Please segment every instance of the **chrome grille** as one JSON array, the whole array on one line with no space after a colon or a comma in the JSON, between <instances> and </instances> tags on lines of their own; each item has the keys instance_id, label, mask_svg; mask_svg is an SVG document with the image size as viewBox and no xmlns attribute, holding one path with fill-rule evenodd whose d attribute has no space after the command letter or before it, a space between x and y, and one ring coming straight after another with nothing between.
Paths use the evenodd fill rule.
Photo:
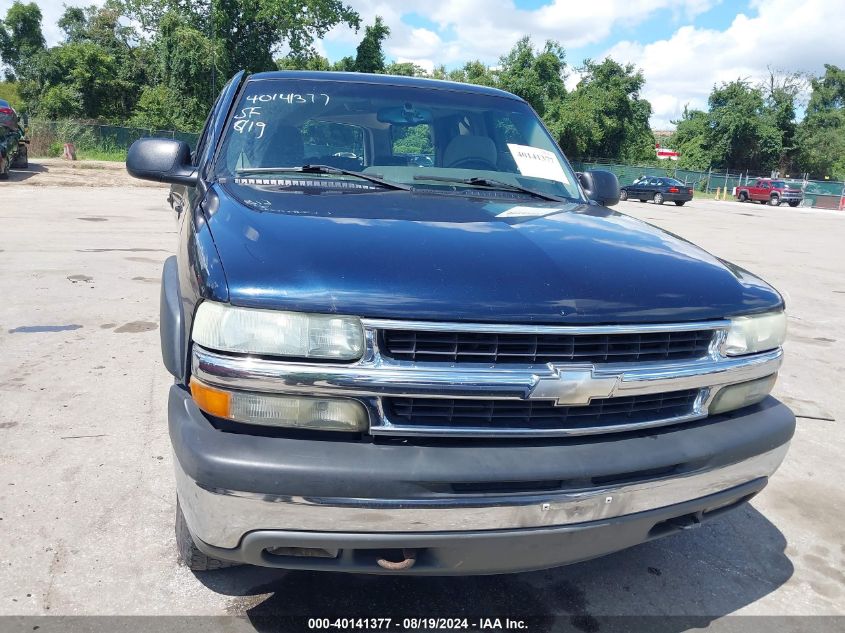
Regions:
<instances>
[{"instance_id":1,"label":"chrome grille","mask_svg":"<svg viewBox=\"0 0 845 633\"><path fill-rule=\"evenodd\" d=\"M362 359L353 363L317 363L297 360L238 356L192 346L192 376L211 385L236 390L356 399L368 408L371 435L384 437L477 438L522 438L582 436L657 428L705 419L713 400L725 386L771 376L781 367L782 349L739 357L726 357L721 351L730 322L726 320L615 325L557 325L438 322L366 318L362 320L366 345ZM551 342L568 354L549 352ZM446 340L449 348L444 350L432 346ZM528 353L517 349L528 342Z\"/></svg>"},{"instance_id":2,"label":"chrome grille","mask_svg":"<svg viewBox=\"0 0 845 633\"><path fill-rule=\"evenodd\" d=\"M406 329L387 329L382 331L380 342L381 351L384 356L398 360L421 362L468 363L503 363L528 364L554 362L615 363L698 359L706 356L714 334L712 329L631 333L593 334L557 334L464 332L460 331L429 331Z\"/></svg>"},{"instance_id":3,"label":"chrome grille","mask_svg":"<svg viewBox=\"0 0 845 633\"><path fill-rule=\"evenodd\" d=\"M527 401L420 398L385 398L383 403L386 417L393 424L407 426L486 429L493 431L503 429L571 431L587 428L604 427L609 433L616 426L691 415L700 390L693 389L648 395L595 399L586 406L557 406L551 401Z\"/></svg>"}]
</instances>

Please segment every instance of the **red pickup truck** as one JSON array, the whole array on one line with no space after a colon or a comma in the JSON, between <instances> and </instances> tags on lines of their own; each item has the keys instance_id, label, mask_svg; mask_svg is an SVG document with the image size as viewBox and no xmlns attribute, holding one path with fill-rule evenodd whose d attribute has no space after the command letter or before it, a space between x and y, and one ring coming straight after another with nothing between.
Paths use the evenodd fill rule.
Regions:
<instances>
[{"instance_id":1,"label":"red pickup truck","mask_svg":"<svg viewBox=\"0 0 845 633\"><path fill-rule=\"evenodd\" d=\"M777 206L782 202L786 202L792 207L797 207L803 199L803 193L801 189L790 185L785 181L780 179L760 178L753 183L736 188L736 197L740 202L757 201Z\"/></svg>"}]
</instances>

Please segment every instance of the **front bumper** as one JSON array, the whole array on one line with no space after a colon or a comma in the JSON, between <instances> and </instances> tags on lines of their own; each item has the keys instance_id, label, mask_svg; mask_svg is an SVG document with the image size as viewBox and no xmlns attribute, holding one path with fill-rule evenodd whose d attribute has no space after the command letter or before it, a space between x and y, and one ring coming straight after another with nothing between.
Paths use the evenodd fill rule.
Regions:
<instances>
[{"instance_id":1,"label":"front bumper","mask_svg":"<svg viewBox=\"0 0 845 633\"><path fill-rule=\"evenodd\" d=\"M570 564L609 554L641 543L695 527L744 503L765 486L766 478L760 478L715 494L667 507L614 518L543 528L526 528L506 530L406 533L318 532L310 531L260 530L247 533L237 547L229 549L214 547L202 542L196 543L206 554L221 559L261 566L291 569L381 574L401 574L443 576L509 573L535 570ZM412 568L401 571L387 571L377 563L378 558L401 559L406 549L416 550L416 563ZM271 554L273 548L311 548L331 552L335 556L327 558Z\"/></svg>"},{"instance_id":2,"label":"front bumper","mask_svg":"<svg viewBox=\"0 0 845 633\"><path fill-rule=\"evenodd\" d=\"M276 567L380 572L375 562L379 550L410 548L422 551L413 573L446 574L489 573L554 566L598 556L695 524L747 499L761 489L782 460L795 427L791 411L772 398L744 411L650 432L517 444L381 444L368 441L339 442L263 437L221 432L214 428L181 388L172 386L169 406L170 432L176 456L177 490L186 520L201 549L218 558ZM331 559L276 555L266 551L275 547L316 548L336 553ZM509 492L489 492L502 482L510 485Z\"/></svg>"}]
</instances>

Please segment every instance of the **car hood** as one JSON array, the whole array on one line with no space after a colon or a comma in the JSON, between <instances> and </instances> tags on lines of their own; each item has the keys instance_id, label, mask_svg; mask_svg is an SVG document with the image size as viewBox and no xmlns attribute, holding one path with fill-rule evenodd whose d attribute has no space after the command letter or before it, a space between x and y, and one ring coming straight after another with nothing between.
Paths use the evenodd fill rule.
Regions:
<instances>
[{"instance_id":1,"label":"car hood","mask_svg":"<svg viewBox=\"0 0 845 633\"><path fill-rule=\"evenodd\" d=\"M225 273L231 303L237 305L385 318L537 323L631 323L712 319L776 308L782 304L781 296L763 281L740 268L723 261L680 238L625 215L591 204L547 202L510 196L436 194L386 190L298 190L231 183L214 185L204 205L208 223Z\"/></svg>"}]
</instances>

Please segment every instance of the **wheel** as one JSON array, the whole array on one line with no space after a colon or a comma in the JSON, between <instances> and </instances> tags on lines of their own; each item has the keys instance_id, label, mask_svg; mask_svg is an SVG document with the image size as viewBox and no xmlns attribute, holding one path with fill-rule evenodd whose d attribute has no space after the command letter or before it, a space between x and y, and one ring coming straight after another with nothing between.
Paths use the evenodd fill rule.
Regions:
<instances>
[{"instance_id":1,"label":"wheel","mask_svg":"<svg viewBox=\"0 0 845 633\"><path fill-rule=\"evenodd\" d=\"M748 202L749 200L747 192L743 191L741 191L739 197L739 201L742 202Z\"/></svg>"},{"instance_id":2,"label":"wheel","mask_svg":"<svg viewBox=\"0 0 845 633\"><path fill-rule=\"evenodd\" d=\"M626 190L621 188L620 193L620 200L625 202L628 198L628 194Z\"/></svg>"},{"instance_id":3,"label":"wheel","mask_svg":"<svg viewBox=\"0 0 845 633\"><path fill-rule=\"evenodd\" d=\"M675 205L680 207L684 205L686 201L674 201Z\"/></svg>"},{"instance_id":4,"label":"wheel","mask_svg":"<svg viewBox=\"0 0 845 633\"><path fill-rule=\"evenodd\" d=\"M772 206L779 206L780 202L780 197L776 195L772 195L768 203Z\"/></svg>"},{"instance_id":5,"label":"wheel","mask_svg":"<svg viewBox=\"0 0 845 633\"><path fill-rule=\"evenodd\" d=\"M790 207L794 207L792 208L799 206L800 202L801 201L789 201L788 203Z\"/></svg>"},{"instance_id":6,"label":"wheel","mask_svg":"<svg viewBox=\"0 0 845 633\"><path fill-rule=\"evenodd\" d=\"M664 201L664 197L662 193L658 192L653 195L653 200L655 204L662 205Z\"/></svg>"},{"instance_id":7,"label":"wheel","mask_svg":"<svg viewBox=\"0 0 845 633\"><path fill-rule=\"evenodd\" d=\"M10 167L8 159L5 156L0 159L0 180L9 180L9 167Z\"/></svg>"},{"instance_id":8,"label":"wheel","mask_svg":"<svg viewBox=\"0 0 845 633\"><path fill-rule=\"evenodd\" d=\"M14 162L14 167L22 169L28 169L28 152L25 145L20 148L19 154L18 153Z\"/></svg>"},{"instance_id":9,"label":"wheel","mask_svg":"<svg viewBox=\"0 0 845 633\"><path fill-rule=\"evenodd\" d=\"M178 562L193 571L210 571L235 566L240 563L220 560L206 555L197 547L186 523L177 498L175 529Z\"/></svg>"}]
</instances>

